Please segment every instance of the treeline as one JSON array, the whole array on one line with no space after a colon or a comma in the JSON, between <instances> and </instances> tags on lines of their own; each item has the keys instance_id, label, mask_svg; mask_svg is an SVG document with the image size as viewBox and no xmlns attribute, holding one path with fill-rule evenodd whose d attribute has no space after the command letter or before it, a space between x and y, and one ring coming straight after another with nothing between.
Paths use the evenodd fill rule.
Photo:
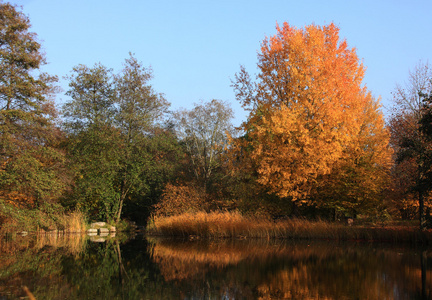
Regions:
<instances>
[{"instance_id":1,"label":"treeline","mask_svg":"<svg viewBox=\"0 0 432 300\"><path fill-rule=\"evenodd\" d=\"M125 218L143 223L151 216L169 216L194 212L226 210L267 218L299 216L337 220L345 218L400 219L413 219L421 215L421 227L426 228L431 184L431 157L432 119L431 73L424 64L417 68L423 70L422 85L397 89L394 113L386 126L378 99L374 98L363 83L365 68L348 42L339 39L339 29L333 24L326 26L313 25L298 29L287 24L277 28L277 34L263 41L258 56L258 74L253 79L243 67L232 82L238 100L250 114L238 129L232 126L233 112L228 103L217 100L197 103L191 110L170 111L168 101L151 86L152 70L146 67L132 54L124 61L122 70L117 72L98 63L93 66L77 65L67 77L69 99L58 112L55 103L57 77L40 72L46 61L35 34L30 32L30 20L13 5L1 3L0 11L0 224L18 222L23 214L54 218L61 213L80 211L90 220L101 220L116 223Z\"/></svg>"}]
</instances>

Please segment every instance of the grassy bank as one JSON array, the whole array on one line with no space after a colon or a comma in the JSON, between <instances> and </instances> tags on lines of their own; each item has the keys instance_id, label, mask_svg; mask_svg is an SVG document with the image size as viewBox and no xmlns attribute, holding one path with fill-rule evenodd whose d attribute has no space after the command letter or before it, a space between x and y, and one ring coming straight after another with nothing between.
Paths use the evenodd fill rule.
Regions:
<instances>
[{"instance_id":1,"label":"grassy bank","mask_svg":"<svg viewBox=\"0 0 432 300\"><path fill-rule=\"evenodd\" d=\"M39 234L56 231L66 233L86 232L86 223L84 214L78 211L70 213L65 213L61 207L53 205L35 209L30 209L20 208L0 201L0 233L35 232Z\"/></svg>"},{"instance_id":2,"label":"grassy bank","mask_svg":"<svg viewBox=\"0 0 432 300\"><path fill-rule=\"evenodd\" d=\"M369 241L396 242L427 243L432 243L432 232L428 231L422 232L415 227L401 226L382 226L378 227L366 226L349 226L342 224L323 221L312 221L301 219L291 219L275 221L243 216L237 212L213 212L209 213L201 212L196 213L186 213L181 215L168 217L156 217L152 219L147 228L148 235L172 237L209 238L209 239L224 238L241 238L290 239L317 239L340 240Z\"/></svg>"}]
</instances>

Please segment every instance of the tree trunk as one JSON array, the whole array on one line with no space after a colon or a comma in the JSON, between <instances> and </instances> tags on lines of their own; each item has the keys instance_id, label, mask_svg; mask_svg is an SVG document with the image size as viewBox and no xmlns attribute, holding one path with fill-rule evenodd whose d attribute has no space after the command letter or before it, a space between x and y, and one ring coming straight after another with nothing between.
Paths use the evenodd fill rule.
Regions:
<instances>
[{"instance_id":1,"label":"tree trunk","mask_svg":"<svg viewBox=\"0 0 432 300\"><path fill-rule=\"evenodd\" d=\"M419 199L418 197L419 203L419 211L420 229L423 231L427 229L427 223L424 206L424 201L423 192L421 191L419 191Z\"/></svg>"},{"instance_id":2,"label":"tree trunk","mask_svg":"<svg viewBox=\"0 0 432 300\"><path fill-rule=\"evenodd\" d=\"M119 203L119 207L118 209L116 218L115 223L118 224L121 218L121 214L124 201L124 200L126 197L128 190L126 187L126 179L124 179L121 184L120 194Z\"/></svg>"},{"instance_id":3,"label":"tree trunk","mask_svg":"<svg viewBox=\"0 0 432 300\"><path fill-rule=\"evenodd\" d=\"M122 208L124 200L124 197L121 195L120 197L119 206L115 222L117 224L119 223L121 216Z\"/></svg>"}]
</instances>

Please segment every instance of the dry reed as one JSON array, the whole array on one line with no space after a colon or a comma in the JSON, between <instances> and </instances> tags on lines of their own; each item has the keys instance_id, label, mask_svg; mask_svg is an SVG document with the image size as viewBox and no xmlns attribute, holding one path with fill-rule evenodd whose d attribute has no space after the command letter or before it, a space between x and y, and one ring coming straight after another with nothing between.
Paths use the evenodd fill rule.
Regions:
<instances>
[{"instance_id":1,"label":"dry reed","mask_svg":"<svg viewBox=\"0 0 432 300\"><path fill-rule=\"evenodd\" d=\"M154 217L147 228L148 235L173 237L206 238L256 238L275 239L279 238L290 239L317 239L340 240L371 241L427 243L432 240L432 231L420 231L412 227L397 226L389 227L377 227L349 226L338 223L333 223L320 220L316 221L312 221L303 219L289 219L277 221L242 216L238 211L232 212L209 212L185 213L180 215L167 217Z\"/></svg>"},{"instance_id":2,"label":"dry reed","mask_svg":"<svg viewBox=\"0 0 432 300\"><path fill-rule=\"evenodd\" d=\"M60 214L56 216L56 222L50 226L48 228L44 229L40 227L36 230L39 235L48 234L61 234L80 233L84 233L87 227L84 214L79 211L75 211L69 214Z\"/></svg>"},{"instance_id":3,"label":"dry reed","mask_svg":"<svg viewBox=\"0 0 432 300\"><path fill-rule=\"evenodd\" d=\"M83 213L79 211L75 211L75 212L65 216L65 220L64 231L70 233L72 232L77 233L85 232L86 228L86 224L85 217Z\"/></svg>"}]
</instances>

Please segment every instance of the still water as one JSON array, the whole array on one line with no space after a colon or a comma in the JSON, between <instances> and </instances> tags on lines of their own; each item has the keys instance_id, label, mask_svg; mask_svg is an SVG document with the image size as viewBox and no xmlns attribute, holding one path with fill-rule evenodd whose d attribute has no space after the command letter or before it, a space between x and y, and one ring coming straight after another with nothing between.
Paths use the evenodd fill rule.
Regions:
<instances>
[{"instance_id":1,"label":"still water","mask_svg":"<svg viewBox=\"0 0 432 300\"><path fill-rule=\"evenodd\" d=\"M238 240L234 241L178 241L155 239L138 236L132 239L110 238L106 240L97 240L79 236L49 236L41 238L19 236L11 240L0 240L0 300L11 299L28 299L22 286L26 286L37 299L432 299L432 249L399 245L379 244L297 241Z\"/></svg>"}]
</instances>

